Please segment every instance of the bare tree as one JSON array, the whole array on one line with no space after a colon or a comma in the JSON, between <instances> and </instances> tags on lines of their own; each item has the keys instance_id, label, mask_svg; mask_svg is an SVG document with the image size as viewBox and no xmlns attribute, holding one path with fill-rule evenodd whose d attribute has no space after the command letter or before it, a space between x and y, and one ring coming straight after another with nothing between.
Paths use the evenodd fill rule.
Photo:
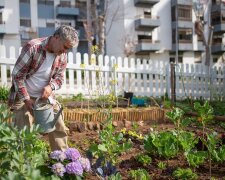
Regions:
<instances>
[{"instance_id":1,"label":"bare tree","mask_svg":"<svg viewBox=\"0 0 225 180\"><path fill-rule=\"evenodd\" d=\"M118 14L120 6L119 5L113 10L113 14L109 15L109 9L111 4L117 0L87 0L86 7L87 5L87 20L88 21L84 22L84 26L86 34L88 41L88 51L91 55L91 46L93 45L93 41L94 41L94 45L97 44L98 46L98 53L101 54L105 54L105 38L109 32L112 26L114 20L115 21L117 17L118 19ZM108 23L109 25L106 30L106 21L111 21Z\"/></svg>"},{"instance_id":2,"label":"bare tree","mask_svg":"<svg viewBox=\"0 0 225 180\"><path fill-rule=\"evenodd\" d=\"M126 56L127 57L132 56L130 55L134 55L135 51L135 48L137 44L137 40L130 34L129 34L125 36L124 39L121 40L124 42L124 53Z\"/></svg>"},{"instance_id":3,"label":"bare tree","mask_svg":"<svg viewBox=\"0 0 225 180\"><path fill-rule=\"evenodd\" d=\"M212 59L211 54L211 49L213 30L213 26L211 26L211 16L212 0L193 0L194 4L194 8L196 16L195 27L195 32L202 40L203 38L203 43L205 47L205 60L204 58L205 65L210 66L211 64Z\"/></svg>"}]
</instances>

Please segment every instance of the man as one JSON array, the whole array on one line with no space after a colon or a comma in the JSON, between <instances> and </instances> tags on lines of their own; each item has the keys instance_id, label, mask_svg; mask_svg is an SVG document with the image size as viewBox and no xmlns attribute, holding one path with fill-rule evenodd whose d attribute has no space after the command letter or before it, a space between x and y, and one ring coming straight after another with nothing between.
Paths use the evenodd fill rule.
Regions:
<instances>
[{"instance_id":1,"label":"man","mask_svg":"<svg viewBox=\"0 0 225 180\"><path fill-rule=\"evenodd\" d=\"M17 60L12 73L12 86L10 90L9 101L8 103L14 113L14 124L20 129L26 126L30 127L34 121L33 112L33 108L35 100L40 97L45 100L50 97L54 97L53 91L59 89L63 83L64 77L64 72L66 68L67 62L67 56L66 52L73 47L77 47L79 42L78 37L77 31L72 27L63 25L56 30L53 35L49 37L43 38L34 39L28 42L23 48L20 55ZM49 138L50 145L52 150L64 150L68 148L67 141L67 133L68 129L65 125L61 114L56 124L56 130L48 134Z\"/></svg>"}]
</instances>

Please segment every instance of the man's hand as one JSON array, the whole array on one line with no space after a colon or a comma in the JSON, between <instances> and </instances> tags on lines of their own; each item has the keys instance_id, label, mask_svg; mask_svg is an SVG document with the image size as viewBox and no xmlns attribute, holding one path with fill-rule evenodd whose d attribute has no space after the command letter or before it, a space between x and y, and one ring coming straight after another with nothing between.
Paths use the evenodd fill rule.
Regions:
<instances>
[{"instance_id":1,"label":"man's hand","mask_svg":"<svg viewBox=\"0 0 225 180\"><path fill-rule=\"evenodd\" d=\"M41 98L44 99L48 99L48 98L52 93L52 89L50 85L48 85L44 87Z\"/></svg>"},{"instance_id":2,"label":"man's hand","mask_svg":"<svg viewBox=\"0 0 225 180\"><path fill-rule=\"evenodd\" d=\"M32 114L33 114L33 111L34 101L30 99L29 100L25 100L24 102L27 110Z\"/></svg>"}]
</instances>

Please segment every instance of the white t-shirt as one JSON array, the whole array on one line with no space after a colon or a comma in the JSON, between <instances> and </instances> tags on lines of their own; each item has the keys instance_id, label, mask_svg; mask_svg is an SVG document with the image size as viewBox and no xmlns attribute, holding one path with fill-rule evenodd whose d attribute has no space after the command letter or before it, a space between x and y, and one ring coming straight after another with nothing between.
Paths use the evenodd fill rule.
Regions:
<instances>
[{"instance_id":1,"label":"white t-shirt","mask_svg":"<svg viewBox=\"0 0 225 180\"><path fill-rule=\"evenodd\" d=\"M47 52L46 53L46 58L40 67L30 78L26 79L25 84L28 92L31 97L39 97L42 95L43 89L44 87L48 85L50 79L50 75L53 62L55 58L55 55L51 53Z\"/></svg>"}]
</instances>

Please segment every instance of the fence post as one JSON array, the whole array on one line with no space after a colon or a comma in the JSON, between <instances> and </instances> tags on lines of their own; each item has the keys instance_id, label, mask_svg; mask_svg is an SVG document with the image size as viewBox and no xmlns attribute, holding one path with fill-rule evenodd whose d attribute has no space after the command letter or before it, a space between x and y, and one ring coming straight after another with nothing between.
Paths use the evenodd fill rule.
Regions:
<instances>
[{"instance_id":1,"label":"fence post","mask_svg":"<svg viewBox=\"0 0 225 180\"><path fill-rule=\"evenodd\" d=\"M172 105L174 105L176 101L176 86L175 71L175 66L176 64L172 62L170 68L171 66L171 97Z\"/></svg>"}]
</instances>

